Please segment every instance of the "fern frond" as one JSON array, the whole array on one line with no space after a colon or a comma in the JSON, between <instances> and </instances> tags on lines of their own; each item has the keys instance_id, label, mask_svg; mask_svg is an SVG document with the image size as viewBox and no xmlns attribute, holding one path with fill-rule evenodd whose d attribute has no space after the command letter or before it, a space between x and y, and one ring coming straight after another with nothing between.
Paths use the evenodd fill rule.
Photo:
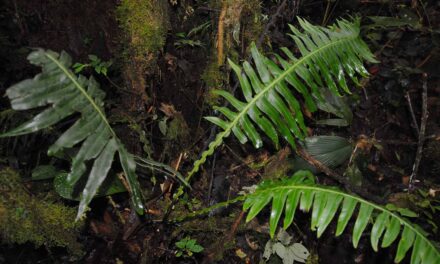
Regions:
<instances>
[{"instance_id":1,"label":"fern frond","mask_svg":"<svg viewBox=\"0 0 440 264\"><path fill-rule=\"evenodd\" d=\"M406 219L397 213L358 197L333 188L316 185L312 174L307 171L299 171L293 177L284 179L280 181L266 181L261 183L254 192L246 198L242 210L249 210L246 220L248 222L258 215L266 205L272 202L270 217L270 235L273 237L283 212L284 216L283 228L287 229L293 222L295 212L298 207L304 211L312 211L311 222L311 228L316 231L319 238L335 216L339 213L335 235L339 236L345 229L353 214L358 206L358 211L353 229L352 239L354 248L356 248L362 235L370 223L372 223L370 238L373 249L377 252L379 243L383 247L389 247L400 235L395 262L400 262L412 247L411 263L440 263L440 253L435 245L425 236L425 232L419 227L412 224Z\"/></svg>"},{"instance_id":2,"label":"fern frond","mask_svg":"<svg viewBox=\"0 0 440 264\"><path fill-rule=\"evenodd\" d=\"M11 102L11 107L16 110L25 110L47 106L43 111L27 122L10 131L0 135L0 137L16 136L31 133L49 127L70 116L80 112L81 117L70 128L66 130L48 150L48 155L54 155L81 143L81 146L72 161L71 170L67 177L67 182L73 186L86 172L86 161L94 161L85 187L82 193L77 217L81 217L107 175L112 163L115 153L118 152L120 162L128 181L133 203L138 213L143 213L143 206L140 188L135 172L136 164L131 156L117 137L108 122L103 109L105 93L99 88L99 84L92 78L88 79L81 75L76 76L70 69L72 62L71 57L65 52L58 53L39 49L31 52L27 59L33 64L42 67L42 72L34 77L20 82L7 89L6 94Z\"/></svg>"},{"instance_id":3,"label":"fern frond","mask_svg":"<svg viewBox=\"0 0 440 264\"><path fill-rule=\"evenodd\" d=\"M229 60L229 64L238 77L245 101L238 100L231 94L225 91L216 91L217 94L223 97L232 105L232 109L224 107L215 108L225 116L225 120L215 117L205 118L223 129L209 147L195 163L193 169L188 173L187 180L191 177L222 142L227 137L232 133L242 143L246 143L249 139L257 149L263 145L261 131L270 139L278 149L280 143L279 136L283 138L295 149L295 139L303 140L306 135L306 128L298 99L294 96L293 89L301 95L309 111L315 111L317 107L313 97L322 100L322 89L329 89L333 94L350 93L345 76L348 75L355 83L359 83L356 75L367 76L367 72L363 65L363 61L375 62L373 56L359 34L359 19L351 23L345 20L339 20L333 27L327 28L312 25L304 20L298 19L303 33L291 25L291 36L303 57L296 58L292 52L286 48L281 49L288 60L276 54L278 64L260 53L254 44L250 45L255 68L248 62L244 62L242 67Z\"/></svg>"}]
</instances>

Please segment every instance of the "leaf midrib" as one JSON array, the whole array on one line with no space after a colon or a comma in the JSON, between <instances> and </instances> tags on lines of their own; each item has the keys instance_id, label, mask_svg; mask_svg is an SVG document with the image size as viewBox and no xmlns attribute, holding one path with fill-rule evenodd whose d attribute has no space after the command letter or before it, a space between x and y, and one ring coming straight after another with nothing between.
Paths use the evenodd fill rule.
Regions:
<instances>
[{"instance_id":1,"label":"leaf midrib","mask_svg":"<svg viewBox=\"0 0 440 264\"><path fill-rule=\"evenodd\" d=\"M330 47L338 44L342 42L349 41L355 39L359 36L359 33L345 37L338 40L325 45L317 49L302 57L296 62L287 70L282 73L269 84L249 102L235 118L232 122L230 122L226 129L217 135L214 141L210 143L208 149L202 153L201 158L196 161L192 170L188 174L185 180L189 182L192 176L199 170L199 166L204 163L204 159L211 155L215 148L220 145L224 137L226 137L230 134L232 130L243 116L247 113L250 108L254 106L261 97L279 82L285 78L289 74L305 61L326 49Z\"/></svg>"},{"instance_id":2,"label":"leaf midrib","mask_svg":"<svg viewBox=\"0 0 440 264\"><path fill-rule=\"evenodd\" d=\"M112 135L112 136L116 138L116 134L115 133L108 122L104 114L94 100L86 91L77 81L70 71L55 58L50 54L46 53L45 54L46 58L47 57L57 65L64 73L74 84L77 88L90 103L97 112L106 125L107 127L110 131Z\"/></svg>"},{"instance_id":3,"label":"leaf midrib","mask_svg":"<svg viewBox=\"0 0 440 264\"><path fill-rule=\"evenodd\" d=\"M332 42L321 47L313 51L302 57L296 62L287 70L282 73L264 88L260 93L256 94L254 98L249 102L230 124L225 131L227 130L231 130L238 122L248 111L252 107L257 103L260 98L278 83L286 78L287 75L289 74L305 61L326 49L337 44L357 38L358 34Z\"/></svg>"},{"instance_id":4,"label":"leaf midrib","mask_svg":"<svg viewBox=\"0 0 440 264\"><path fill-rule=\"evenodd\" d=\"M377 210L388 214L396 218L404 225L409 228L425 241L436 253L436 254L440 256L440 252L437 249L425 235L423 234L405 219L399 215L392 212L381 206L359 197L351 195L341 191L327 188L323 187L306 185L296 185L292 186L278 186L258 191L255 192L262 193L266 192L272 193L288 189L289 190L295 189L304 190L310 190L330 193L343 196L343 197L356 200L361 203L367 204ZM254 194L249 194L249 196Z\"/></svg>"}]
</instances>

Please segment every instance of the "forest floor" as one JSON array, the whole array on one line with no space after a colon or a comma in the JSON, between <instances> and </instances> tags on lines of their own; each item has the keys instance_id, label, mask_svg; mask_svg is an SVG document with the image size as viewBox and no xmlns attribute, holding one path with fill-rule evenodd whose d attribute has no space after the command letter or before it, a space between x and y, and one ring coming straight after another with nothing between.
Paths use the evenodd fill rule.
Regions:
<instances>
[{"instance_id":1,"label":"forest floor","mask_svg":"<svg viewBox=\"0 0 440 264\"><path fill-rule=\"evenodd\" d=\"M337 18L361 17L362 36L380 63L366 65L370 74L345 102L352 117L350 126L317 125L316 121L332 117L329 113L321 112L306 115L310 135L335 135L346 138L355 146L348 160L332 170L337 174L348 178L351 184L359 186L371 197L411 208L421 216L413 220L424 228L433 240L440 241L438 230L440 219L438 213L440 186L440 54L440 3L436 1L262 1L258 15L260 29L253 38L243 36L252 25L246 15L256 15L244 8L236 23L243 23L235 37L232 26L226 27L225 56L232 56L235 62L248 59L247 48L250 38L260 43L261 49L267 53L279 51L280 46L295 47L288 35L288 24L297 25L297 15L317 25L331 25ZM122 74L121 33L115 13L118 0L52 1L3 0L0 8L0 95L14 83L33 76L37 72L25 59L31 48L40 47L57 51L66 50L76 62L87 62L91 53L104 61L113 60L107 77L94 73L106 94L106 111L117 133L135 154L148 157L171 166L185 174L218 131L202 117L215 114L211 105L224 103L210 94L213 87L234 91L236 80L226 65L212 69L219 57L218 32L222 11L221 1L169 1L169 27L163 48L158 52L154 67L145 72L146 90L145 110L129 111L123 107L125 98L132 96L120 88L125 85ZM292 174L295 154L286 147L277 151L268 144L262 149L255 150L250 144L242 145L231 136L204 165L202 170L191 180L192 190L187 193L172 207L171 202L177 183L159 173L143 172L139 174L148 210L146 215L139 218L130 208L129 195L125 193L95 199L78 238L85 254L75 261L64 248L35 247L32 243L18 244L2 244L0 248L0 263L260 263L269 236L267 212L245 225L240 203L177 223L170 220L185 214L234 197L246 186L250 186L280 173ZM310 214L299 212L289 232L294 242L302 243L312 255L307 263L393 263L396 246L374 252L367 236L363 237L357 249L353 249L350 232L334 238L335 223L318 239L310 227ZM0 168L11 167L22 175L26 189L35 196L42 197L51 192L51 182L31 181L32 169L41 164L53 163L44 153L56 137L44 133L11 141L1 140ZM186 237L197 240L204 250L191 256L177 257L175 243ZM338 185L338 181L317 172L319 184ZM411 175L415 172L414 191L410 196L407 191ZM421 146L419 139L421 120L427 121ZM0 99L0 111L10 108L5 97ZM192 35L187 33L203 24L205 28ZM266 263L282 263L280 258L273 257ZM74 207L76 202L62 200L64 204ZM61 126L53 129L56 134L61 130ZM89 68L85 73L94 74ZM424 104L428 113L422 111ZM388 17L381 20L373 17ZM67 166L61 162L57 166Z\"/></svg>"}]
</instances>

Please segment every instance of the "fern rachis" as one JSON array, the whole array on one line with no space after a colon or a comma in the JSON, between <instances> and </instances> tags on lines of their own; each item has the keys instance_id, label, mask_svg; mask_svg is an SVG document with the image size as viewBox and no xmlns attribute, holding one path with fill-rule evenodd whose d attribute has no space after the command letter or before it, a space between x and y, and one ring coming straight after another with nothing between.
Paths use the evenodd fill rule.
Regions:
<instances>
[{"instance_id":1,"label":"fern rachis","mask_svg":"<svg viewBox=\"0 0 440 264\"><path fill-rule=\"evenodd\" d=\"M344 231L359 205L358 211L353 228L353 246L357 247L361 237L368 225L372 223L370 242L374 250L378 251L379 241L382 240L381 247L388 247L400 236L395 258L395 262L400 262L412 246L411 263L438 263L440 259L440 253L436 245L427 238L425 232L419 227L412 224L406 219L395 211L391 211L384 207L377 205L359 197L349 194L334 188L316 185L312 174L307 171L299 171L290 178L286 178L280 181L270 181L262 182L253 193L245 197L243 210L248 210L246 221L248 222L258 215L271 201L272 203L269 222L271 236L273 237L284 210L283 228L287 229L293 222L295 212L298 208L304 211L312 211L311 222L311 228L316 231L319 238L339 212L335 236L339 236Z\"/></svg>"},{"instance_id":2,"label":"fern rachis","mask_svg":"<svg viewBox=\"0 0 440 264\"><path fill-rule=\"evenodd\" d=\"M106 119L103 109L103 99L105 94L99 87L98 83L92 78L88 79L81 75L75 76L69 69L72 63L69 55L64 52L60 54L54 52L37 49L28 56L28 60L33 64L42 67L42 71L33 78L22 81L8 88L5 94L10 98L12 108L16 110L26 110L46 106L43 111L27 122L7 132L0 135L0 137L8 137L31 133L49 127L66 118L76 113L80 113L81 117L68 129L64 132L48 150L48 155L56 155L66 149L81 145L78 151L72 160L71 170L67 177L68 184L73 185L87 172L86 161L94 161L86 184L81 196L78 217L82 216L91 200L106 177L117 151L121 165L125 173L132 197L132 202L138 213L143 213L143 207L140 189L135 173L136 163L120 141Z\"/></svg>"},{"instance_id":3,"label":"fern rachis","mask_svg":"<svg viewBox=\"0 0 440 264\"><path fill-rule=\"evenodd\" d=\"M336 25L330 28L325 28L311 25L306 21L299 19L300 25L304 31L303 34L293 27L291 36L299 49L302 57L298 59L286 48L282 49L289 61L276 54L279 63L272 61L261 54L254 45L251 45L251 51L256 70L246 61L242 68L229 60L229 64L238 77L243 94L245 98L245 102L238 100L231 94L225 91L216 91L217 94L223 97L232 105L233 109L222 107L215 108L225 116L226 120L215 117L205 118L223 129L210 144L208 148L194 164L193 169L188 173L187 180L192 176L213 152L232 133L244 144L249 138L257 149L262 146L262 140L257 128L264 132L277 148L280 135L295 149L295 138L302 140L306 134L306 128L301 110L297 99L288 87L292 87L302 95L309 110L316 111L316 105L312 96L323 99L320 90L326 87L335 95L340 95L339 90L349 93L345 76L346 74L357 84L356 73L364 77L368 74L361 61L375 62L373 56L359 36L359 20L353 23L343 20L338 21Z\"/></svg>"}]
</instances>

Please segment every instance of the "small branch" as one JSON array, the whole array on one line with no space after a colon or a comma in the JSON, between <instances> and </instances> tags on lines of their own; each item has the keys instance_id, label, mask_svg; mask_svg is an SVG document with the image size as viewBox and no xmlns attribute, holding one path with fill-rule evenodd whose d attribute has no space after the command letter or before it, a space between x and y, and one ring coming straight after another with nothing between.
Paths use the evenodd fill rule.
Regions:
<instances>
[{"instance_id":1,"label":"small branch","mask_svg":"<svg viewBox=\"0 0 440 264\"><path fill-rule=\"evenodd\" d=\"M216 154L214 154L212 161L212 165L210 175L210 179L208 193L207 201L209 205L210 199L211 201L211 196L213 187L214 177L214 173L216 162Z\"/></svg>"},{"instance_id":2,"label":"small branch","mask_svg":"<svg viewBox=\"0 0 440 264\"><path fill-rule=\"evenodd\" d=\"M422 156L423 150L423 146L425 138L426 125L428 116L427 101L427 74L423 72L422 78L423 76L423 82L422 86L423 90L422 95L422 115L421 120L420 131L418 141L418 146L416 154L416 157L414 162L412 174L410 175L409 184L409 190L413 190L414 188L414 183L419 167Z\"/></svg>"},{"instance_id":3,"label":"small branch","mask_svg":"<svg viewBox=\"0 0 440 264\"><path fill-rule=\"evenodd\" d=\"M420 133L417 121L414 113L410 96L409 92L406 92L405 97L407 100L411 116L412 120L413 126L416 131L417 136L420 136Z\"/></svg>"},{"instance_id":4,"label":"small branch","mask_svg":"<svg viewBox=\"0 0 440 264\"><path fill-rule=\"evenodd\" d=\"M268 32L269 32L271 27L275 25L277 20L279 16L281 16L282 11L284 10L287 3L287 0L284 0L278 7L274 15L272 15L270 20L266 25L263 31L260 35L258 40L256 43L257 48L260 48L264 40L264 38ZM250 60L249 58L248 61Z\"/></svg>"},{"instance_id":5,"label":"small branch","mask_svg":"<svg viewBox=\"0 0 440 264\"><path fill-rule=\"evenodd\" d=\"M296 153L310 164L334 180L342 184L346 189L363 197L369 200L379 204L383 204L385 202L384 199L374 196L369 193L363 188L358 187L351 184L348 179L338 174L329 168L309 154L306 150L298 146Z\"/></svg>"}]
</instances>

